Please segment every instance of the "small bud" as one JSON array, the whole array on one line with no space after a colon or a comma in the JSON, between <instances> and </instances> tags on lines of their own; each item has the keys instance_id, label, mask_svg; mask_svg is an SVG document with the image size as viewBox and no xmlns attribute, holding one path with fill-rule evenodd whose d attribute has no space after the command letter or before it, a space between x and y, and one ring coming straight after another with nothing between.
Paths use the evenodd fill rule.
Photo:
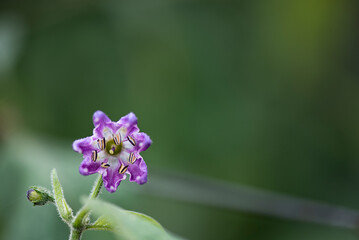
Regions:
<instances>
[{"instance_id":1,"label":"small bud","mask_svg":"<svg viewBox=\"0 0 359 240\"><path fill-rule=\"evenodd\" d=\"M54 200L50 192L46 189L41 187L35 186L31 187L30 188L27 192L27 196L28 200L34 204L34 206L37 205L45 205L48 201L53 202Z\"/></svg>"},{"instance_id":2,"label":"small bud","mask_svg":"<svg viewBox=\"0 0 359 240\"><path fill-rule=\"evenodd\" d=\"M41 195L34 190L32 189L31 189L27 191L27 196L28 200L32 202L36 201L40 201L41 199Z\"/></svg>"}]
</instances>

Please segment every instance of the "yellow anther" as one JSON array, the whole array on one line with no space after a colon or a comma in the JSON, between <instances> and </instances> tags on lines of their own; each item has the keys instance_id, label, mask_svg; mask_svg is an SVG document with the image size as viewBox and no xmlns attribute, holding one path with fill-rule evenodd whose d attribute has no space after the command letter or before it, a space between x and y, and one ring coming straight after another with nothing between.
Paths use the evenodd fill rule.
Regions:
<instances>
[{"instance_id":1,"label":"yellow anther","mask_svg":"<svg viewBox=\"0 0 359 240\"><path fill-rule=\"evenodd\" d=\"M122 174L124 174L127 170L128 168L129 167L122 164L121 165L119 169L119 173Z\"/></svg>"},{"instance_id":2,"label":"yellow anther","mask_svg":"<svg viewBox=\"0 0 359 240\"><path fill-rule=\"evenodd\" d=\"M107 163L103 163L102 162L101 167L106 168L110 167L111 166Z\"/></svg>"},{"instance_id":3,"label":"yellow anther","mask_svg":"<svg viewBox=\"0 0 359 240\"><path fill-rule=\"evenodd\" d=\"M136 141L133 137L129 136L127 137L130 143L134 146L136 146Z\"/></svg>"}]
</instances>

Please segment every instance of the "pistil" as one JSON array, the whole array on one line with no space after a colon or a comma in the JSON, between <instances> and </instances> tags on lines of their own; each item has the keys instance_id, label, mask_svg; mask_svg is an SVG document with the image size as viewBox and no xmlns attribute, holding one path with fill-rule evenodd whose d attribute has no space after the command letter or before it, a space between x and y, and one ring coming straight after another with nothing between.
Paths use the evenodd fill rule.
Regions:
<instances>
[{"instance_id":1,"label":"pistil","mask_svg":"<svg viewBox=\"0 0 359 240\"><path fill-rule=\"evenodd\" d=\"M121 152L122 148L122 142L118 140L120 140L120 139L119 135L113 135L113 138L107 141L107 142L102 145L106 147L104 148L107 153L112 156L117 155ZM99 140L101 140L100 138Z\"/></svg>"}]
</instances>

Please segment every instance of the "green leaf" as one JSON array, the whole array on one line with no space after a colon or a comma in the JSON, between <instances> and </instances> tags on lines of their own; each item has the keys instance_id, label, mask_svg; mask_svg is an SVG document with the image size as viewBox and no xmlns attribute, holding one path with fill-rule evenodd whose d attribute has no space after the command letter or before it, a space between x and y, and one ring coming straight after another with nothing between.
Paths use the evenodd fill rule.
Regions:
<instances>
[{"instance_id":1,"label":"green leaf","mask_svg":"<svg viewBox=\"0 0 359 240\"><path fill-rule=\"evenodd\" d=\"M103 217L99 217L94 223L87 226L86 229L93 230L99 230L112 231L114 230L112 226L113 224L111 222L110 223L106 217L102 216Z\"/></svg>"},{"instance_id":2,"label":"green leaf","mask_svg":"<svg viewBox=\"0 0 359 240\"><path fill-rule=\"evenodd\" d=\"M132 239L155 240L169 240L180 239L173 236L166 232L162 226L158 222L152 218L146 215L139 213L125 210L119 207L109 203L99 200L89 200L87 205L94 213L96 215L101 217L103 221L107 222L111 227L115 233L118 239Z\"/></svg>"},{"instance_id":3,"label":"green leaf","mask_svg":"<svg viewBox=\"0 0 359 240\"><path fill-rule=\"evenodd\" d=\"M63 191L58 177L57 174L56 169L51 170L51 178L53 190L53 195L55 199L55 204L57 208L58 212L60 216L65 222L69 224L71 221L73 217L73 212L69 205L67 203L64 197Z\"/></svg>"},{"instance_id":4,"label":"green leaf","mask_svg":"<svg viewBox=\"0 0 359 240\"><path fill-rule=\"evenodd\" d=\"M147 221L150 222L156 226L163 229L162 225L155 220L151 217L147 215L140 213L132 211L124 210L125 211L129 214L133 214L141 218L142 218Z\"/></svg>"}]
</instances>

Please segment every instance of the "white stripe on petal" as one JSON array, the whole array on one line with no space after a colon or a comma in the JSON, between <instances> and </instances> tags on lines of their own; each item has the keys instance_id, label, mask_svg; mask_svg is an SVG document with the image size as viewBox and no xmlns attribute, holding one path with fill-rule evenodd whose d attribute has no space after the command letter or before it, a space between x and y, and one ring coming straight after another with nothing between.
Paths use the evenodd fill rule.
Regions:
<instances>
[{"instance_id":1,"label":"white stripe on petal","mask_svg":"<svg viewBox=\"0 0 359 240\"><path fill-rule=\"evenodd\" d=\"M124 141L122 146L125 150L130 151L131 151L136 147L134 146L127 140L125 141Z\"/></svg>"},{"instance_id":2,"label":"white stripe on petal","mask_svg":"<svg viewBox=\"0 0 359 240\"><path fill-rule=\"evenodd\" d=\"M129 162L129 157L130 153L126 151L122 151L120 154L120 158L122 162L128 164Z\"/></svg>"},{"instance_id":3,"label":"white stripe on petal","mask_svg":"<svg viewBox=\"0 0 359 240\"><path fill-rule=\"evenodd\" d=\"M110 165L112 169L119 167L120 163L118 158L116 157L112 157L112 156L108 158L108 162Z\"/></svg>"},{"instance_id":4,"label":"white stripe on petal","mask_svg":"<svg viewBox=\"0 0 359 240\"><path fill-rule=\"evenodd\" d=\"M103 161L107 156L105 152L106 151L100 151L99 153L98 151L97 160L98 161Z\"/></svg>"},{"instance_id":5,"label":"white stripe on petal","mask_svg":"<svg viewBox=\"0 0 359 240\"><path fill-rule=\"evenodd\" d=\"M127 133L127 128L123 127L119 128L116 132L116 134L120 134L121 136L122 141L123 140L126 139Z\"/></svg>"},{"instance_id":6,"label":"white stripe on petal","mask_svg":"<svg viewBox=\"0 0 359 240\"><path fill-rule=\"evenodd\" d=\"M113 134L112 130L107 127L105 127L102 132L103 136L105 137L106 141L108 141L112 139L112 134Z\"/></svg>"}]
</instances>

